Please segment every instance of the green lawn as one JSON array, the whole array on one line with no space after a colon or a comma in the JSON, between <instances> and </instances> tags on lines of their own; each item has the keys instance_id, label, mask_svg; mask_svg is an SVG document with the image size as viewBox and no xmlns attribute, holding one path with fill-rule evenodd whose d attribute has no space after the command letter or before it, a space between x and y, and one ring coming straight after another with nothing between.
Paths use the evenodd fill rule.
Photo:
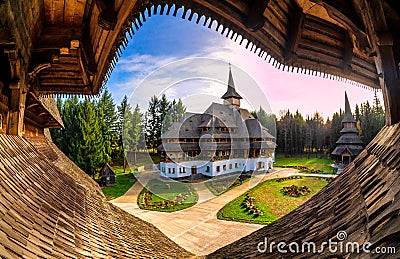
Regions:
<instances>
[{"instance_id":1,"label":"green lawn","mask_svg":"<svg viewBox=\"0 0 400 259\"><path fill-rule=\"evenodd\" d=\"M279 182L275 179L263 182L227 204L217 213L217 218L227 220L261 224L268 224L287 214L298 207L323 188L328 182L317 177L304 177L301 179L292 179ZM283 187L293 185L310 187L311 193L300 197L292 197L284 195L281 191ZM263 215L255 216L242 206L242 203L247 195L255 198L255 206L263 211Z\"/></svg>"},{"instance_id":2,"label":"green lawn","mask_svg":"<svg viewBox=\"0 0 400 259\"><path fill-rule=\"evenodd\" d=\"M235 174L237 175L232 175L214 178L205 182L206 187L216 196L218 196L235 187L240 185L239 175ZM242 183L249 181L251 179L251 175L243 175L241 176L240 176L242 179Z\"/></svg>"},{"instance_id":3,"label":"green lawn","mask_svg":"<svg viewBox=\"0 0 400 259\"><path fill-rule=\"evenodd\" d=\"M314 158L300 157L296 157L286 158L282 156L277 156L275 160L275 162L274 166L277 167L306 167L310 170L308 171L318 170L323 172L325 171L329 173L333 173L333 169L330 165L335 161L329 159L323 158Z\"/></svg>"},{"instance_id":4,"label":"green lawn","mask_svg":"<svg viewBox=\"0 0 400 259\"><path fill-rule=\"evenodd\" d=\"M175 182L163 182L158 180L152 179L147 185L141 192L138 197L138 204L141 209L153 210L158 211L167 212L171 212L181 210L192 206L197 203L198 199L198 195L195 189L191 185L187 183ZM178 196L188 196L183 199Z\"/></svg>"},{"instance_id":5,"label":"green lawn","mask_svg":"<svg viewBox=\"0 0 400 259\"><path fill-rule=\"evenodd\" d=\"M123 168L121 167L113 167L114 170L116 174L116 183L114 186L104 187L102 189L104 195L106 196L107 200L111 200L119 197L126 193L131 186L136 182L136 178L135 178L133 173L129 172L129 169L127 169L125 175L123 172Z\"/></svg>"}]
</instances>

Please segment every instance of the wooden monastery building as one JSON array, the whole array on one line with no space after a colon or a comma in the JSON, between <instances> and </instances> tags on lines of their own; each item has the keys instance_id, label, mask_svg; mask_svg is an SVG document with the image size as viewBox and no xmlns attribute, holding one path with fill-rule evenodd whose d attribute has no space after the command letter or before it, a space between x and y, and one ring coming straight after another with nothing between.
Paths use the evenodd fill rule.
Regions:
<instances>
[{"instance_id":1,"label":"wooden monastery building","mask_svg":"<svg viewBox=\"0 0 400 259\"><path fill-rule=\"evenodd\" d=\"M356 158L348 158L349 164L344 171L318 193L289 214L254 232L205 256L209 258L250 258L254 257L277 258L284 256L288 258L400 258L400 252L400 25L400 4L395 0L105 0L0 0L0 258L195 258L194 254L179 246L154 226L126 212L107 201L98 184L75 165L52 143L48 128L63 126L50 96L87 95L99 95L129 40L141 26L146 26L147 18L154 15L170 15L211 28L215 23L218 33L242 45L280 70L317 76L347 82L359 87L382 91L385 107L386 125ZM164 166L175 166L171 160L184 164L189 173L206 172L206 167L194 164L192 158L204 156L213 163L222 163L219 174L224 172L224 163L230 169L226 156L238 156L247 147L249 159L266 159L263 166L268 169L273 153L273 146L268 144L271 138L261 127L253 134L251 130L259 125L240 106L240 97L229 83L225 105L213 104L202 114L187 114L181 124L173 125L180 135L165 135L163 145L165 153ZM347 233L347 242L369 243L371 252L384 247L395 248L393 254L336 252L326 250L320 253L283 254L275 250L270 253L261 253L256 247L267 238L269 243L313 242L318 246L335 238L339 230ZM247 141L235 143L235 121L233 114L238 114L249 133ZM344 122L343 138L354 133L353 120L349 117ZM354 153L346 140L347 149L338 150L338 154ZM210 165L210 173L216 173L216 164ZM190 134L185 135L186 124ZM177 166L174 175L180 175Z\"/></svg>"},{"instance_id":2,"label":"wooden monastery building","mask_svg":"<svg viewBox=\"0 0 400 259\"><path fill-rule=\"evenodd\" d=\"M203 114L185 113L180 122L174 122L171 126L162 136L162 144L157 148L162 154L162 160L160 166L161 175L173 178L186 177L195 174L200 174L212 177L230 173L247 171L266 170L273 168L275 149L275 139L261 123L247 110L240 107L241 96L236 91L231 68L229 68L229 78L226 92L221 98L224 104L212 103Z\"/></svg>"}]
</instances>

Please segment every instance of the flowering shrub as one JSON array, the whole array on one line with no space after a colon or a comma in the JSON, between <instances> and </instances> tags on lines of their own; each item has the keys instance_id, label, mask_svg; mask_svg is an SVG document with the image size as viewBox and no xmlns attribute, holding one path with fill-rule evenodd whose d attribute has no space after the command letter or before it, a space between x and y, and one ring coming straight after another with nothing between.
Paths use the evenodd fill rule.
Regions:
<instances>
[{"instance_id":1,"label":"flowering shrub","mask_svg":"<svg viewBox=\"0 0 400 259\"><path fill-rule=\"evenodd\" d=\"M276 179L276 182L281 182L294 179L301 179L304 177L300 176L290 176L288 177L280 178Z\"/></svg>"},{"instance_id":2,"label":"flowering shrub","mask_svg":"<svg viewBox=\"0 0 400 259\"><path fill-rule=\"evenodd\" d=\"M281 191L284 195L292 196L293 197L297 197L304 196L310 193L312 191L306 186L302 186L290 185L292 186L287 186L282 188Z\"/></svg>"},{"instance_id":3,"label":"flowering shrub","mask_svg":"<svg viewBox=\"0 0 400 259\"><path fill-rule=\"evenodd\" d=\"M254 197L250 197L249 194L246 194L245 198L242 203L241 206L245 208L247 210L252 214L257 217L263 215L263 211L256 206L255 203L255 199Z\"/></svg>"}]
</instances>

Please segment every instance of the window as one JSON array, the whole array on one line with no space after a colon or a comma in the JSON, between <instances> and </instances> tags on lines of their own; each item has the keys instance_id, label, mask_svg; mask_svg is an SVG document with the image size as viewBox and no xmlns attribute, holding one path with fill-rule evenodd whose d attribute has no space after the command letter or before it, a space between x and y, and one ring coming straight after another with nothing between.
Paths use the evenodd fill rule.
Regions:
<instances>
[{"instance_id":1,"label":"window","mask_svg":"<svg viewBox=\"0 0 400 259\"><path fill-rule=\"evenodd\" d=\"M163 172L165 172L165 167L162 167L161 170Z\"/></svg>"},{"instance_id":2,"label":"window","mask_svg":"<svg viewBox=\"0 0 400 259\"><path fill-rule=\"evenodd\" d=\"M183 173L186 173L186 170L184 166L183 169Z\"/></svg>"},{"instance_id":3,"label":"window","mask_svg":"<svg viewBox=\"0 0 400 259\"><path fill-rule=\"evenodd\" d=\"M210 166L206 166L206 168L205 172L210 172Z\"/></svg>"},{"instance_id":4,"label":"window","mask_svg":"<svg viewBox=\"0 0 400 259\"><path fill-rule=\"evenodd\" d=\"M172 174L175 174L175 168L172 169Z\"/></svg>"},{"instance_id":5,"label":"window","mask_svg":"<svg viewBox=\"0 0 400 259\"><path fill-rule=\"evenodd\" d=\"M235 168L238 168L238 163L235 163Z\"/></svg>"},{"instance_id":6,"label":"window","mask_svg":"<svg viewBox=\"0 0 400 259\"><path fill-rule=\"evenodd\" d=\"M226 165L223 165L223 170L226 171Z\"/></svg>"},{"instance_id":7,"label":"window","mask_svg":"<svg viewBox=\"0 0 400 259\"><path fill-rule=\"evenodd\" d=\"M182 171L182 168L179 168L179 172L181 175Z\"/></svg>"},{"instance_id":8,"label":"window","mask_svg":"<svg viewBox=\"0 0 400 259\"><path fill-rule=\"evenodd\" d=\"M229 169L232 169L232 164L229 164Z\"/></svg>"},{"instance_id":9,"label":"window","mask_svg":"<svg viewBox=\"0 0 400 259\"><path fill-rule=\"evenodd\" d=\"M216 171L219 172L220 172L220 166L216 166Z\"/></svg>"},{"instance_id":10,"label":"window","mask_svg":"<svg viewBox=\"0 0 400 259\"><path fill-rule=\"evenodd\" d=\"M171 174L171 168L168 168L168 174Z\"/></svg>"}]
</instances>

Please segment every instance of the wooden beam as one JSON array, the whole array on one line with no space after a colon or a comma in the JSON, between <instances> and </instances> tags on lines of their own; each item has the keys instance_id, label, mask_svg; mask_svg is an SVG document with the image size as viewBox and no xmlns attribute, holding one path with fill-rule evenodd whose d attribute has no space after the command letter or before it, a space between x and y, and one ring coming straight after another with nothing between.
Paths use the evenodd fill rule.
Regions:
<instances>
[{"instance_id":1,"label":"wooden beam","mask_svg":"<svg viewBox=\"0 0 400 259\"><path fill-rule=\"evenodd\" d=\"M257 31L263 27L265 22L264 12L270 0L253 0L250 7L245 24L245 26L251 30L252 31Z\"/></svg>"},{"instance_id":2,"label":"wooden beam","mask_svg":"<svg viewBox=\"0 0 400 259\"><path fill-rule=\"evenodd\" d=\"M26 97L28 88L26 84L26 78L24 66L24 63L17 50L15 49L4 50L7 55L10 63L11 73L11 81L9 84L10 93L9 100L9 107L7 129L7 134L12 135L22 135L23 129L23 123Z\"/></svg>"},{"instance_id":3,"label":"wooden beam","mask_svg":"<svg viewBox=\"0 0 400 259\"><path fill-rule=\"evenodd\" d=\"M286 45L285 60L288 64L292 63L296 60L297 56L297 52L298 46L304 26L305 19L305 15L300 7L296 5L294 8L295 8L292 12L292 18L289 25L288 39Z\"/></svg>"},{"instance_id":4,"label":"wooden beam","mask_svg":"<svg viewBox=\"0 0 400 259\"><path fill-rule=\"evenodd\" d=\"M386 17L382 6L382 2L377 0L353 0L355 5L359 10L362 15L363 21L366 26L372 46L376 53L375 63L377 68L377 72L383 75L383 78L379 77L381 88L383 92L387 125L391 125L400 122L400 82L398 69L394 54L394 35L398 32L390 30L386 22Z\"/></svg>"},{"instance_id":5,"label":"wooden beam","mask_svg":"<svg viewBox=\"0 0 400 259\"><path fill-rule=\"evenodd\" d=\"M115 27L117 23L117 14L115 10L114 9L114 0L95 0L98 10L99 8L100 14L98 18L98 24L102 29L107 30L114 30Z\"/></svg>"},{"instance_id":6,"label":"wooden beam","mask_svg":"<svg viewBox=\"0 0 400 259\"><path fill-rule=\"evenodd\" d=\"M346 33L344 45L343 56L343 73L350 75L352 71L352 67L353 49L353 44L350 37L352 37L347 33Z\"/></svg>"}]
</instances>

